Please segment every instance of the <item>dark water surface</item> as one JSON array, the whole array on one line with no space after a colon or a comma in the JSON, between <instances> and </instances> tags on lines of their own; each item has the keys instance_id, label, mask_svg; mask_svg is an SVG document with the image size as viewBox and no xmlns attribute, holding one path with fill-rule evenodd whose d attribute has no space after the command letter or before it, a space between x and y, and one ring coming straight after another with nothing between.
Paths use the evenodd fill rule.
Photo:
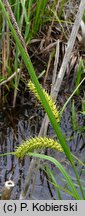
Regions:
<instances>
[{"instance_id":1,"label":"dark water surface","mask_svg":"<svg viewBox=\"0 0 85 216\"><path fill-rule=\"evenodd\" d=\"M39 131L41 123L41 119L42 119L44 115L42 110L38 107L37 109L35 105L29 101L29 103L23 103L19 105L14 109L4 107L0 109L0 153L4 153L8 152L15 151L16 147L24 140L30 137L37 135ZM19 199L19 197L21 190L22 189L27 175L27 171L29 167L30 161L31 160L29 157L25 157L23 161L20 161L16 159L14 155L8 155L10 156L1 157L0 160L0 194L2 194L2 191L4 187L5 181L11 179L15 182L15 186L13 190L11 195L11 199ZM81 133L77 131L78 132L73 132L72 129L71 113L69 111L69 106L66 111L64 113L61 121L61 125L63 133L67 136L68 144L72 152L81 159L85 162L85 133L83 132ZM47 183L46 177L42 171L38 171L37 179L35 189L31 198L34 199L57 199L57 195L52 185L50 187ZM54 157L63 163L66 167L66 169L73 178L75 178L74 174L71 168L67 162L66 161L65 157L58 153L52 150L48 150L48 154ZM62 185L62 187L64 183L61 181L62 177L62 176L56 168L52 165L51 166L52 169L56 175L57 183ZM85 178L85 170L83 169L83 165L78 167L79 174L82 180L84 180ZM80 126L85 126L85 120L82 115L79 114L78 119ZM50 125L49 127L49 131L48 133L50 137L54 137L54 133ZM62 199L70 199L70 196L67 195L62 192ZM85 182L83 182L84 188L85 186Z\"/></svg>"}]
</instances>

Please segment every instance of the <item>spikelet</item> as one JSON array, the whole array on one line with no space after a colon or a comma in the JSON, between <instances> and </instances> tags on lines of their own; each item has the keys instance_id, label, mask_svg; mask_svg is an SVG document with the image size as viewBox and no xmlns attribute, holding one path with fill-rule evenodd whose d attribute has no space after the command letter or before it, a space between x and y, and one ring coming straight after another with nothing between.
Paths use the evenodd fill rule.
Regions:
<instances>
[{"instance_id":1,"label":"spikelet","mask_svg":"<svg viewBox=\"0 0 85 216\"><path fill-rule=\"evenodd\" d=\"M60 152L63 152L63 150L60 144L56 141L50 138L44 137L45 138L41 137L34 137L36 138L32 138L24 142L18 147L17 148L15 152L16 157L21 158L22 158L27 154L25 153L31 152L36 149L50 148Z\"/></svg>"},{"instance_id":2,"label":"spikelet","mask_svg":"<svg viewBox=\"0 0 85 216\"><path fill-rule=\"evenodd\" d=\"M60 115L58 110L57 109L55 104L49 94L43 89L43 92L51 109L58 123L60 120ZM40 102L40 98L34 85L31 80L30 82L29 80L28 86L31 91L36 97Z\"/></svg>"}]
</instances>

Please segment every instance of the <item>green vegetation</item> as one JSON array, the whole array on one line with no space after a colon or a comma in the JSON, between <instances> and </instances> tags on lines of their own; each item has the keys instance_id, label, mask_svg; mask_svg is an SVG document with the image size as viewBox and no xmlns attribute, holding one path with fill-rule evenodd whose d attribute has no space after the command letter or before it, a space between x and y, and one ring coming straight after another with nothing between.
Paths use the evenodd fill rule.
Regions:
<instances>
[{"instance_id":1,"label":"green vegetation","mask_svg":"<svg viewBox=\"0 0 85 216\"><path fill-rule=\"evenodd\" d=\"M60 119L60 114L61 116L67 104L76 91L77 97L80 93L80 86L85 80L82 76L84 69L84 65L83 61L79 63L79 66L77 70L77 77L75 83L76 90L72 94L64 106L61 111L58 111L55 105L50 97L46 91L42 88L40 84L33 65L27 50L27 47L33 37L38 34L41 27L46 23L45 19L48 20L47 17L49 11L48 2L47 0L39 0L35 1L31 0L27 1L17 1L19 0L14 1L10 1L11 6L13 10L17 23L22 33L18 32L15 21L14 22L11 20L4 3L0 0L0 6L2 14L2 19L4 23L6 30L8 41L7 50L7 54L5 55L5 47L3 51L5 56L2 58L5 60L2 64L3 72L0 77L0 82L6 80L10 75L11 77L12 70L16 72L15 81L12 80L11 84L11 88L14 89L14 98L13 102L14 106L17 94L19 84L20 80L20 73L18 73L18 68L21 70L23 67L23 62L24 62L31 80L28 85L30 89L37 98L41 103L45 111L54 130L56 136L58 140L58 144L54 148L55 150L58 146L60 148L57 150L62 150L66 157L74 172L77 183L76 186L74 181L62 165L62 164L52 157L47 155L29 152L39 148L50 147L49 142L53 141L49 139L44 142L42 138L38 138L27 141L22 145L15 150L15 152L5 153L4 155L12 154L16 156L21 157L26 155L31 156L52 162L58 168L62 174L68 186L66 190L62 187L58 185L52 172L47 166L46 171L49 177L49 181L51 181L55 188L58 195L59 199L62 199L60 191L62 190L69 195L75 199L85 199L85 188L83 188L82 183L78 174L77 170L75 166L75 162L74 157L69 148L65 137L62 131L61 127L59 123ZM72 122L73 130L76 131L78 126L77 127L75 104L73 99L72 108ZM11 33L12 41L14 37L14 46L15 56L13 56L14 60L14 66L11 58L10 57L9 50L11 49L9 36ZM63 12L64 6L67 1L62 1L62 6L60 7L59 18L60 19ZM85 100L82 100L82 111L84 115L85 109ZM54 5L50 4L52 8L56 3L54 0ZM7 85L5 82L4 86L7 87ZM54 139L52 144L54 144ZM51 20L49 16L50 22ZM10 33L9 28L11 31Z\"/></svg>"}]
</instances>

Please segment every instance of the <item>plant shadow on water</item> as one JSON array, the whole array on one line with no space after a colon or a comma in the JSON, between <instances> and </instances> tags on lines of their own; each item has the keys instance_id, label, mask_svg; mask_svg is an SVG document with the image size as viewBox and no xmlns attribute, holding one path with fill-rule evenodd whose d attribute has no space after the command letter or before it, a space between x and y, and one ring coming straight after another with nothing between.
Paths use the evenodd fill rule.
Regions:
<instances>
[{"instance_id":1,"label":"plant shadow on water","mask_svg":"<svg viewBox=\"0 0 85 216\"><path fill-rule=\"evenodd\" d=\"M41 117L39 116L40 108L38 111L38 108L33 109L33 107L36 105L30 102L28 103L24 103L25 98L23 98L23 104L19 105L15 109L3 107L3 109L0 109L0 153L10 152L15 151L16 147L20 145L18 144L21 144L23 140L27 139L27 138L35 136L38 132L40 127L41 121ZM16 186L14 187L13 194L13 199L16 199L20 192L23 185L30 162L30 158L28 157L24 157L26 158L21 161L17 160L14 155L8 155L10 156L1 157L0 160L0 190L1 192L3 188L6 180L12 178L15 183ZM42 116L42 112L41 110L41 114ZM35 109L35 113L34 111Z\"/></svg>"},{"instance_id":2,"label":"plant shadow on water","mask_svg":"<svg viewBox=\"0 0 85 216\"><path fill-rule=\"evenodd\" d=\"M74 155L79 159L85 164L85 127L84 129L81 133L81 131L82 130L78 129L74 131L72 127L72 117L71 108L71 104L70 102L66 109L63 113L61 121L61 125L62 131L65 136L67 140L67 142L72 153ZM77 180L76 182L75 176L73 170L67 161L65 156L62 159L62 155L61 155L57 152L51 151L51 155L59 161L60 161L62 165L64 165L65 168L74 181L77 186ZM83 165L79 164L77 160L75 160L75 164L76 168L78 171L79 176L82 182L83 187L85 188L85 183L84 179L85 175L85 167L84 169ZM57 170L57 172L55 171L55 167L54 169L54 173L56 173L56 179L57 184L62 186L63 187L68 188L68 187L65 182L61 173ZM85 117L80 113L78 113L77 118L78 123L79 127L79 128L83 128L83 126L85 126ZM62 199L67 199L67 200L71 199L71 197L63 192L62 193ZM49 132L49 136L53 135L52 134L52 129L50 125ZM77 189L80 195L80 193L78 187ZM48 154L50 155L50 150L47 151L49 152Z\"/></svg>"},{"instance_id":3,"label":"plant shadow on water","mask_svg":"<svg viewBox=\"0 0 85 216\"><path fill-rule=\"evenodd\" d=\"M23 142L21 141L28 139L37 135L39 131L42 119L44 115L43 111L39 108L41 107L36 106L34 101L29 100L29 102L25 101L26 98L23 96L21 104L17 106L16 107L15 109L3 107L0 111L0 152L2 153L15 151L16 147ZM20 159L20 161L12 155L8 155L10 156L1 157L0 160L0 192L1 194L6 180L13 179L15 186L13 190L11 195L11 199L18 199L21 191L22 190L30 163L30 157L26 157L21 161ZM69 106L68 106L63 114L61 122L61 127L63 132L66 136L68 141L69 146L73 154L77 156L82 159L83 157L83 162L85 162L84 159L85 153L84 138L84 133L74 132L73 132L72 128L71 115ZM32 195L32 199L57 199L57 195L55 190L53 186L47 183L47 181L45 173L40 169L38 173L36 182L35 189ZM66 161L66 157L62 158L62 154L53 150L47 150L48 155L50 155L54 157L61 162L72 177L74 178L74 174L73 171L70 166ZM63 178L61 173L57 170L53 164L49 164L52 170L55 174L58 185L59 184L62 186L66 184L65 182L60 180ZM79 174L82 180L84 179L83 167L76 164L76 166L78 165ZM48 134L50 137L55 136L51 126L49 126ZM79 121L81 126L85 125L84 124L84 119L80 113L79 116ZM66 193L62 192L62 199L70 199L70 196L65 194ZM26 198L29 199L29 197ZM84 185L85 187L85 182Z\"/></svg>"}]
</instances>

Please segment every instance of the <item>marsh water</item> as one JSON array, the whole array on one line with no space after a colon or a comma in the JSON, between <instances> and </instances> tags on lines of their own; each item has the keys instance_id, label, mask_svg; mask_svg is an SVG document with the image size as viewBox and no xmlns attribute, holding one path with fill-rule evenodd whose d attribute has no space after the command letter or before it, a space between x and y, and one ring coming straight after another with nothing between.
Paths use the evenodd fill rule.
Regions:
<instances>
[{"instance_id":1,"label":"marsh water","mask_svg":"<svg viewBox=\"0 0 85 216\"><path fill-rule=\"evenodd\" d=\"M38 134L41 124L42 118L44 117L44 113L40 106L36 106L35 102L25 97L23 97L21 101L18 102L16 108L8 107L8 108L4 106L5 107L0 108L0 152L2 153L11 152L15 151L16 147L20 145L21 144L23 140L30 139L28 138L33 137ZM19 199L20 194L23 187L25 183L25 181L28 171L31 158L27 157L26 157L21 161L20 161L12 155L8 155L10 156L1 157L0 160L0 195L1 195L4 187L5 181L6 181L10 179L14 180L15 186L12 191L11 198L12 199ZM74 154L83 161L85 162L85 135L83 130L83 132L75 131L75 133L72 129L71 109L70 108L71 104L70 103L69 106L67 106L66 110L63 114L61 121L61 127L63 132L67 138L67 141L70 148L73 154ZM53 186L52 185L47 183L47 180L45 175L43 171L40 169L37 175L37 179L36 181L35 188L32 194L31 199L57 199L57 194ZM59 160L62 164L63 165L65 165L66 169L71 175L74 179L75 181L75 177L73 172L66 159L64 155L62 159L62 154L56 153L56 152L52 150L48 150L48 154L54 157ZM62 176L60 172L55 168L53 164L50 164L51 168L55 174L55 178L56 178L58 184L64 185L64 183L66 188L66 183L62 182ZM83 166L79 166L76 161L76 166L78 169L79 175L83 182L83 186L85 187L85 182L83 181L85 176L85 172L83 168ZM85 118L79 112L78 116L78 120L79 124L81 127L85 125ZM51 126L52 125L49 126L48 135L51 137L55 137L55 135ZM66 193L62 192L62 199L70 199L70 196L65 194ZM30 199L29 194L26 199Z\"/></svg>"}]
</instances>

